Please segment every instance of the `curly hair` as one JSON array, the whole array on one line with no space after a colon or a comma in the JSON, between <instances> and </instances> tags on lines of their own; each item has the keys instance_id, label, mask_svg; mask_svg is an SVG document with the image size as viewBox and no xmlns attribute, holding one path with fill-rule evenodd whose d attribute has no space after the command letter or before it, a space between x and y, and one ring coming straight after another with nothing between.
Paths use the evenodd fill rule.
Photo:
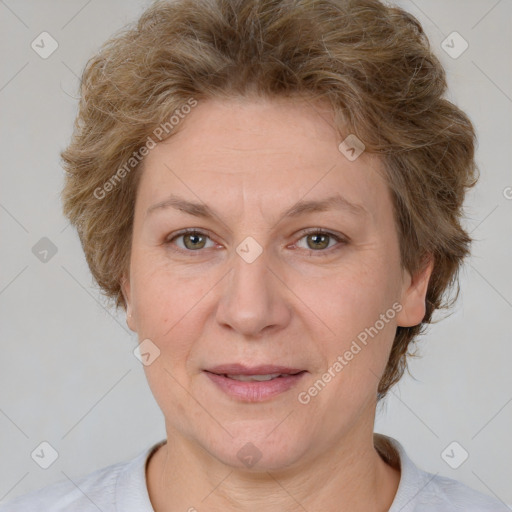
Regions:
<instances>
[{"instance_id":1,"label":"curly hair","mask_svg":"<svg viewBox=\"0 0 512 512\"><path fill-rule=\"evenodd\" d=\"M464 258L469 254L471 238L460 224L465 191L476 183L478 171L474 158L476 135L468 116L443 96L447 88L445 71L430 47L430 43L417 18L400 8L373 0L159 0L150 5L137 20L113 35L85 65L80 86L79 108L70 144L61 154L66 173L62 197L64 214L77 229L91 273L107 298L112 299L117 307L127 308L121 289L121 277L129 265L135 197L143 159L133 158L172 113L176 113L192 99L246 97L253 93L270 98L300 96L329 102L334 112L335 128L342 137L353 133L366 145L366 151L380 155L393 200L402 267L412 273L422 269L429 255L435 260L426 296L426 313L422 322L414 327L398 327L387 366L377 388L379 401L404 374L411 344L429 323L435 310L451 307L459 292L458 273Z\"/></svg>"}]
</instances>

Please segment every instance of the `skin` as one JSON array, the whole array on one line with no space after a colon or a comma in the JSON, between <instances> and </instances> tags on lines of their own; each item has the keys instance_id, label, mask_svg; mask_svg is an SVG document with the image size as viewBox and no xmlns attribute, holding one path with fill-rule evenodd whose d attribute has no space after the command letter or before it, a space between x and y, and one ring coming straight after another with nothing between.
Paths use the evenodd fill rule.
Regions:
<instances>
[{"instance_id":1,"label":"skin","mask_svg":"<svg viewBox=\"0 0 512 512\"><path fill-rule=\"evenodd\" d=\"M201 101L181 123L176 134L154 148L146 158L136 198L130 266L124 276L123 291L127 304L127 323L141 341L148 338L160 349L160 357L144 368L151 390L165 417L167 442L151 457L147 467L147 488L156 512L181 510L268 511L388 511L398 487L401 472L385 463L374 447L373 433L378 382L385 368L397 326L411 326L420 323L425 313L425 296L432 265L412 276L401 268L391 198L378 157L365 152L351 162L338 150L339 140L328 105L299 100L247 98ZM227 396L212 383L202 369L234 361L248 365L279 364L307 370L299 386L260 403L246 403ZM349 347L358 334L376 322L396 302L403 308L307 405L299 402L296 396L317 381ZM366 209L365 215L333 209L280 220L280 213L302 199L322 199L336 193ZM218 215L211 219L195 217L172 208L160 208L147 215L147 209L172 194L209 205ZM235 250L248 235L255 239L264 252L249 264ZM250 469L236 456L239 449L250 441L261 451L261 459ZM321 228L349 238L343 243L331 238L315 243L314 235L302 233L306 228ZM191 227L210 232L205 239L183 236L170 241L177 231Z\"/></svg>"}]
</instances>

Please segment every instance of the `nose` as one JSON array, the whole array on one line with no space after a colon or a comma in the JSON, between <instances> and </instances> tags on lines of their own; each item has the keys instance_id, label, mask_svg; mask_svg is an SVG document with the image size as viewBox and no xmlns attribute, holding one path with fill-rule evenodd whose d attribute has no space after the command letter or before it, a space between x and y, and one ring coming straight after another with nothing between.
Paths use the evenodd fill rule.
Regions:
<instances>
[{"instance_id":1,"label":"nose","mask_svg":"<svg viewBox=\"0 0 512 512\"><path fill-rule=\"evenodd\" d=\"M277 266L271 262L267 251L263 250L256 259L244 258L242 252L234 254L231 270L223 281L222 294L217 308L216 315L217 322L224 327L228 327L248 338L260 338L272 331L279 331L287 326L291 318L291 306L288 301L290 292L285 283L284 276L280 275Z\"/></svg>"}]
</instances>

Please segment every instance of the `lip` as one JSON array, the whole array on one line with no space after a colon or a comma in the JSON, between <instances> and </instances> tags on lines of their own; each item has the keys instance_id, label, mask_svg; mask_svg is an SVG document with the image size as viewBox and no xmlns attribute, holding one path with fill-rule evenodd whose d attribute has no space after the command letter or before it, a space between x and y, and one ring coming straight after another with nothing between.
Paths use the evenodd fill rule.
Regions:
<instances>
[{"instance_id":1,"label":"lip","mask_svg":"<svg viewBox=\"0 0 512 512\"><path fill-rule=\"evenodd\" d=\"M289 390L298 384L307 371L303 370L296 374L294 369L286 368L287 371L293 371L295 374L290 373L268 381L239 381L229 378L224 374L219 374L206 370L204 372L208 377L219 389L232 398L245 402L261 402L268 400ZM262 375L274 373L287 373L280 370L281 367L271 366L266 366L257 367L249 372L240 373L240 369L233 372L233 365L228 373L234 375ZM250 373L256 371L260 373Z\"/></svg>"},{"instance_id":2,"label":"lip","mask_svg":"<svg viewBox=\"0 0 512 512\"><path fill-rule=\"evenodd\" d=\"M272 365L261 365L250 367L237 363L220 365L219 365L204 371L219 375L231 374L229 375L265 375L278 373L283 374L295 374L306 370L303 369Z\"/></svg>"}]
</instances>

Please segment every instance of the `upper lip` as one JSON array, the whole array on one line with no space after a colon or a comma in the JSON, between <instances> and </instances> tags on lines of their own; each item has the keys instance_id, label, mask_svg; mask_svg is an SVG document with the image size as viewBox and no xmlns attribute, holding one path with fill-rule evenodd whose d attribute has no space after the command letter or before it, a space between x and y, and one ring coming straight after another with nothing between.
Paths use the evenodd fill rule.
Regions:
<instances>
[{"instance_id":1,"label":"upper lip","mask_svg":"<svg viewBox=\"0 0 512 512\"><path fill-rule=\"evenodd\" d=\"M206 371L220 375L224 374L233 375L258 375L281 374L295 374L304 371L303 369L272 365L261 365L249 367L242 364L235 363L220 365L207 369Z\"/></svg>"}]
</instances>

